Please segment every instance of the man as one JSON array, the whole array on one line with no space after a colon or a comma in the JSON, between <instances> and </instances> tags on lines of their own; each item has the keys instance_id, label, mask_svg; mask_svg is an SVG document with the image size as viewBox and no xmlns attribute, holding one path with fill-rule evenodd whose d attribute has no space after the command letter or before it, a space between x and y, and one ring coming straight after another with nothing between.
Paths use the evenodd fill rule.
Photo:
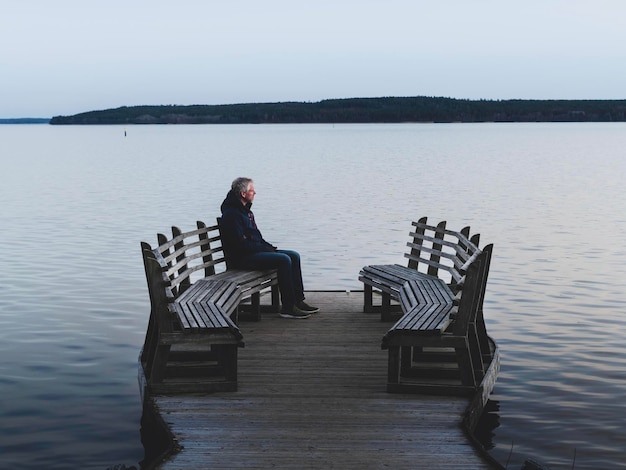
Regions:
<instances>
[{"instance_id":1,"label":"man","mask_svg":"<svg viewBox=\"0 0 626 470\"><path fill-rule=\"evenodd\" d=\"M290 250L280 250L264 240L256 224L251 208L256 193L252 179L240 177L233 181L231 188L221 206L222 216L220 226L223 246L229 265L234 268L245 269L270 269L274 268L278 270L278 280L282 306L280 316L287 318L307 318L313 313L317 313L319 309L311 306L304 302L305 298L301 270L300 256L297 252Z\"/></svg>"}]
</instances>

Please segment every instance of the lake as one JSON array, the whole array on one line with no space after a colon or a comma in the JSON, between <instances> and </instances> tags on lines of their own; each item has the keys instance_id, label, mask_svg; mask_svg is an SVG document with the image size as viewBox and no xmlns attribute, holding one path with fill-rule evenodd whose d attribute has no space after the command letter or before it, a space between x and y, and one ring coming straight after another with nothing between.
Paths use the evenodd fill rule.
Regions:
<instances>
[{"instance_id":1,"label":"lake","mask_svg":"<svg viewBox=\"0 0 626 470\"><path fill-rule=\"evenodd\" d=\"M2 269L0 273L0 381L3 398L0 407L0 453L7 468L92 469L140 466L144 456L140 433L142 410L137 379L137 359L143 342L150 309L139 241L155 242L155 234L176 225L183 229L193 228L197 219L212 224L232 180L239 175L255 178L255 216L266 239L280 247L296 249L302 254L306 289L361 290L357 272L363 265L402 262L411 221L427 215L430 221L446 220L452 229L470 225L494 250L485 304L486 329L501 347L502 364L481 437L495 459L515 470L529 457L557 469L626 469L626 439L623 432L626 388L626 249L622 238L626 230L626 123L486 123L482 124L253 125L145 126L94 126L0 125L2 180L0 195Z\"/></svg>"}]
</instances>

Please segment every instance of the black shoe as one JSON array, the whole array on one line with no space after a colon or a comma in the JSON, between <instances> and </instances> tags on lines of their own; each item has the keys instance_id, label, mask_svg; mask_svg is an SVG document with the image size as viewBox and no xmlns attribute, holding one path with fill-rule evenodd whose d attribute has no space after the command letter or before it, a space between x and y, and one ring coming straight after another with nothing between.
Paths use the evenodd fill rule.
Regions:
<instances>
[{"instance_id":1,"label":"black shoe","mask_svg":"<svg viewBox=\"0 0 626 470\"><path fill-rule=\"evenodd\" d=\"M284 318L300 319L304 319L309 317L311 312L307 312L300 309L296 306L292 306L291 310L285 310L280 313L280 316Z\"/></svg>"},{"instance_id":2,"label":"black shoe","mask_svg":"<svg viewBox=\"0 0 626 470\"><path fill-rule=\"evenodd\" d=\"M296 304L297 308L301 310L302 311L310 313L318 313L320 309L316 307L310 305L303 301L301 301Z\"/></svg>"}]
</instances>

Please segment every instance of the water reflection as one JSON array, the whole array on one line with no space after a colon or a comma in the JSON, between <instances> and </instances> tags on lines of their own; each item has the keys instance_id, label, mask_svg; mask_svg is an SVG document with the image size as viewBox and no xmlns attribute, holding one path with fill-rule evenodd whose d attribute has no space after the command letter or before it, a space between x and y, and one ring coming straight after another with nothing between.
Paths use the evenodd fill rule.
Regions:
<instances>
[{"instance_id":1,"label":"water reflection","mask_svg":"<svg viewBox=\"0 0 626 470\"><path fill-rule=\"evenodd\" d=\"M474 436L484 449L488 451L493 449L496 446L493 440L495 436L495 431L500 425L500 420L499 411L500 409L498 400L488 400L485 405L483 413L475 429Z\"/></svg>"},{"instance_id":2,"label":"water reflection","mask_svg":"<svg viewBox=\"0 0 626 470\"><path fill-rule=\"evenodd\" d=\"M162 419L153 406L151 400L147 399L144 403L141 421L141 440L144 450L144 457L139 463L141 469L147 469L152 468L163 460L167 456L177 451L173 438L168 431L166 426Z\"/></svg>"},{"instance_id":3,"label":"water reflection","mask_svg":"<svg viewBox=\"0 0 626 470\"><path fill-rule=\"evenodd\" d=\"M294 248L302 254L307 288L358 290L357 271L365 264L401 262L411 221L425 215L457 227L470 225L495 247L484 309L489 333L498 341L502 355L501 371L491 400L497 404L498 425L492 424L489 440L492 456L518 469L529 455L556 468L570 468L576 448L576 468L626 468L621 426L626 407L625 317L626 252L622 238L626 229L625 124L577 124L385 125L305 126L148 126L135 128L127 137L116 127L1 126L3 183L0 187L0 208L3 224L3 268L0 272L0 381L3 393L0 424L3 460L10 467L106 468L120 461L135 467L145 456L138 436L142 411L137 389L136 366L150 311L138 241L154 241L155 233L173 226L192 227L196 220L213 221L231 180L240 174L254 177L258 193L254 212L266 238L279 246Z\"/></svg>"}]
</instances>

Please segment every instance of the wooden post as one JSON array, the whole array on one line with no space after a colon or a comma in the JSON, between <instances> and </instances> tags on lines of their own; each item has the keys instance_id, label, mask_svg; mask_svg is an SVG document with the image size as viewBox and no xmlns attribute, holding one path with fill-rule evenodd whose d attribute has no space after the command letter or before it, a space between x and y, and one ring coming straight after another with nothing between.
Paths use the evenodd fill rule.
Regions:
<instances>
[{"instance_id":1,"label":"wooden post","mask_svg":"<svg viewBox=\"0 0 626 470\"><path fill-rule=\"evenodd\" d=\"M178 242L174 246L175 251L183 250L176 258L177 262L179 262L186 259L186 254L184 250L185 246L184 242L182 239ZM178 294L184 292L191 284L190 280L188 277L179 284L178 290ZM182 231L177 227L173 226L172 229L172 234L173 238L181 235ZM179 275L187 269L187 265L186 263L179 268L177 275Z\"/></svg>"},{"instance_id":2,"label":"wooden post","mask_svg":"<svg viewBox=\"0 0 626 470\"><path fill-rule=\"evenodd\" d=\"M437 226L437 230L434 238L438 239L443 240L445 234L444 232L446 225L446 221L441 221ZM429 265L427 272L429 276L438 277L438 270L437 266ZM430 258L430 260L436 263L439 263L441 258L439 254L432 252ZM442 244L433 242L432 248L437 251L441 251L443 247Z\"/></svg>"},{"instance_id":3,"label":"wooden post","mask_svg":"<svg viewBox=\"0 0 626 470\"><path fill-rule=\"evenodd\" d=\"M408 267L417 270L418 266L418 261L410 259L409 258ZM410 253L417 259L420 255L420 248L412 248ZM423 235L425 232L425 228L416 227L416 233ZM418 220L418 223L425 224L427 223L427 217L423 217ZM414 238L414 243L420 246L422 245L422 240L419 238Z\"/></svg>"},{"instance_id":4,"label":"wooden post","mask_svg":"<svg viewBox=\"0 0 626 470\"><path fill-rule=\"evenodd\" d=\"M203 263L207 265L205 268L205 277L207 277L215 275L215 268L212 262L213 260L212 251L208 250L206 255L203 258ZM210 241L208 237L208 232L207 227L205 223L201 221L196 222L198 230L204 230L198 234L199 239L207 244L210 249Z\"/></svg>"}]
</instances>

